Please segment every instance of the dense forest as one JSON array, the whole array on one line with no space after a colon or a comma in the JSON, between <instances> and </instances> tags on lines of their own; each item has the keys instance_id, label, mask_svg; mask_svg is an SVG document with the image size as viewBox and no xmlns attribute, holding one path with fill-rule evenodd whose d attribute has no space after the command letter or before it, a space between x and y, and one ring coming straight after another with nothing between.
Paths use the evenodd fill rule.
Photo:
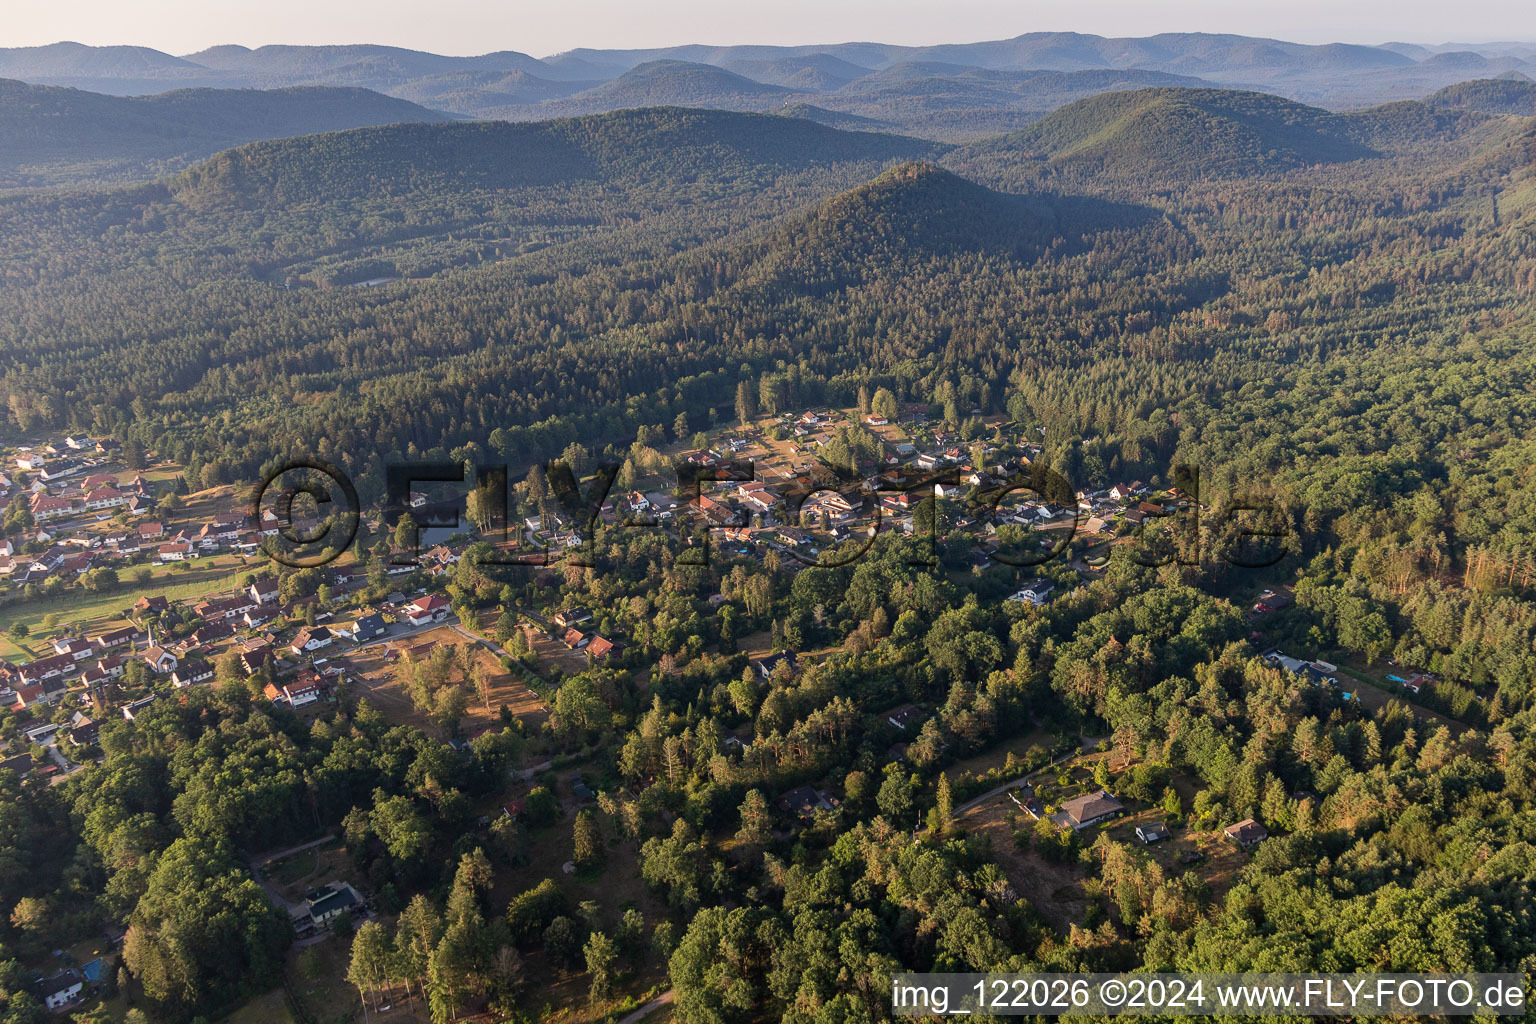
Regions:
<instances>
[{"instance_id":1,"label":"dense forest","mask_svg":"<svg viewBox=\"0 0 1536 1024\"><path fill-rule=\"evenodd\" d=\"M560 675L548 726L488 732L462 750L382 718L366 696L343 694L334 715L306 726L231 677L102 730L101 762L58 788L0 779L0 905L9 908L0 989L19 990L14 964L104 920L126 924L124 984L176 1024L227 1011L275 983L289 936L242 866L249 854L336 828L383 912L354 936L348 977L365 999L403 989L447 1022L478 997L495 1020L541 1019L546 975L587 975L594 1005L624 979L662 969L685 1023L889 1020L888 977L899 970L1536 971L1536 732L1536 121L1450 100L1337 114L1254 93L1158 88L1083 99L1014 134L954 146L761 114L658 108L543 122L393 125L248 144L156 182L85 192L34 189L0 196L0 331L8 440L82 431L175 460L195 488L250 482L285 455L312 454L344 466L370 504L383 499L386 463L424 458L507 461L516 475L572 453L621 462L737 421L816 408L914 407L971 443L1009 433L1038 442L1037 462L1087 492L1138 479L1167 494L1177 465L1199 467L1200 499L1216 513L1252 502L1281 510L1286 558L1259 571L1236 568L1213 526L1206 558L1151 567L1118 557L1089 582L1062 564L1044 569L1063 593L1043 607L1005 599L1036 572L977 567L958 533L926 567L916 540L883 533L863 558L786 573L777 554L693 563L659 533L614 531L595 563L507 577L467 556L443 583L462 621L484 623L513 668L533 661L508 612L583 607L629 644L621 662ZM1221 879L1165 868L1134 846L1016 815L1001 834L959 827L955 809L1009 772L1064 789L1050 761L1099 738L1098 782L1192 830L1258 819L1271 837ZM558 825L534 800L517 826L475 819L526 754L598 765L594 806ZM1364 666L1413 665L1443 681L1417 710L1396 697L1372 709L1266 660L1271 645ZM504 892L507 871L527 881L529 836L569 829L573 870L599 878L607 858L636 861L651 909L573 902L557 873ZM1063 914L1048 885L1026 893L1014 857L1082 884L1083 905ZM746 636L811 659L759 674L742 646ZM1295 603L1260 626L1248 612L1259 587L1287 585ZM1035 731L1046 738L985 772L956 767ZM838 797L804 817L778 801L801 785ZM887 716L908 703L931 711L907 733ZM46 1019L19 991L5 1021ZM845 431L839 451L855 467L868 438ZM389 538L371 536L356 554L379 566ZM358 602L390 593L381 571Z\"/></svg>"}]
</instances>

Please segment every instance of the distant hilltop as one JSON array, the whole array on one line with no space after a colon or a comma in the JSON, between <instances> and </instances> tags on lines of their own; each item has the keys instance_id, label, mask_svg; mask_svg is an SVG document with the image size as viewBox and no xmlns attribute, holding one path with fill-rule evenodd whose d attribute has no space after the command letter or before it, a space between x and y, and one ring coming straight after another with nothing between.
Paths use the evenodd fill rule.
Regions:
<instances>
[{"instance_id":1,"label":"distant hilltop","mask_svg":"<svg viewBox=\"0 0 1536 1024\"><path fill-rule=\"evenodd\" d=\"M643 94L646 104L681 103L758 110L806 102L839 115L894 118L910 129L921 110L1046 110L1105 88L1102 83L1043 105L1038 92L1061 93L1065 84L1046 75L1132 75L1128 87L1191 84L1256 89L1335 109L1419 97L1467 79L1536 74L1536 43L1313 45L1227 34L1171 33L1133 39L1043 31L1004 40L925 46L855 43L760 46L687 45L635 50L577 49L543 58L508 50L461 58L383 45L262 46L223 45L179 56L136 45L96 47L71 42L0 50L0 77L120 95L150 94L184 87L261 88L326 85L367 88L453 114L526 120L604 110Z\"/></svg>"}]
</instances>

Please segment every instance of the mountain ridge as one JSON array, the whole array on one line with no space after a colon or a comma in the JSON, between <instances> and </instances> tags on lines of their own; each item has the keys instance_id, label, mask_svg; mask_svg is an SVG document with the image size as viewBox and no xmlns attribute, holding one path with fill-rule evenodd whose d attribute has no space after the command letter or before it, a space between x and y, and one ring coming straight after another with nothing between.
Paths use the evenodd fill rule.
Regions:
<instances>
[{"instance_id":1,"label":"mountain ridge","mask_svg":"<svg viewBox=\"0 0 1536 1024\"><path fill-rule=\"evenodd\" d=\"M63 87L34 85L0 78L0 181L12 175L12 184L36 183L67 174L64 168L75 165L95 166L97 176L108 180L150 176L163 170L165 161L198 159L246 142L403 121L449 121L453 117L410 102L361 89L325 86L261 90L179 89L143 97L116 97ZM28 176L17 177L22 166L39 168Z\"/></svg>"},{"instance_id":2,"label":"mountain ridge","mask_svg":"<svg viewBox=\"0 0 1536 1024\"><path fill-rule=\"evenodd\" d=\"M947 64L988 71L1134 71L1198 77L1220 86L1263 89L1299 101L1349 108L1421 96L1466 77L1467 69L1494 74L1536 72L1536 44L1363 45L1339 43L1309 44L1229 34L1171 32L1145 37L1119 37L1067 32L1032 32L1006 39L922 46L861 42L783 46L690 44L631 50L580 48L540 57L512 49L467 56L447 56L404 47L369 44L306 46L277 44L253 48L229 43L178 56L142 47L90 47L72 43L0 49L0 76L122 95L160 92L173 85L270 88L294 85L350 85L410 98L443 93L448 87L430 80L446 76L457 80L454 111L474 116L536 117L539 104L579 90L544 86L519 91L497 86L497 77L520 72L545 83L582 82L588 90L650 63L669 61L722 68L759 84L791 89L807 99L903 64ZM737 87L726 102L739 108L744 87ZM684 92L668 97L653 93L649 102L682 100ZM604 102L601 93L585 100L587 107ZM850 110L867 116L879 116L875 110ZM484 86L476 76L492 76Z\"/></svg>"}]
</instances>

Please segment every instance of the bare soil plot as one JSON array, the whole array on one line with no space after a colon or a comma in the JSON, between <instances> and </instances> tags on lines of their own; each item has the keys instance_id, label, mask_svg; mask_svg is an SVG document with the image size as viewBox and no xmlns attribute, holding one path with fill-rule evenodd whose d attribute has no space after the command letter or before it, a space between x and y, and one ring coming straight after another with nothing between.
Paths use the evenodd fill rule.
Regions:
<instances>
[{"instance_id":1,"label":"bare soil plot","mask_svg":"<svg viewBox=\"0 0 1536 1024\"><path fill-rule=\"evenodd\" d=\"M482 645L467 638L451 626L441 626L399 641L398 647L417 646L430 643L459 647L473 643L477 653L477 663L494 670L489 689L490 707L488 711L478 692L472 692L460 732L471 734L500 723L500 708L504 703L515 717L524 719L535 732L549 715L549 707L516 673L501 672L497 658ZM414 725L431 735L443 738L442 731L430 716L416 709L404 680L401 660L388 660L389 646L378 644L346 656L352 668L352 685L354 694L369 700L370 704L390 721Z\"/></svg>"},{"instance_id":2,"label":"bare soil plot","mask_svg":"<svg viewBox=\"0 0 1536 1024\"><path fill-rule=\"evenodd\" d=\"M1006 795L1000 795L957 816L956 823L972 833L990 838L993 858L1004 871L1016 892L1063 934L1070 924L1084 922L1089 901L1082 888L1083 873L1076 863L1054 863L1040 856L1033 848L1021 849L1014 839L1009 819L1011 812L1019 817L1019 827L1028 831L1035 821L1019 810Z\"/></svg>"}]
</instances>

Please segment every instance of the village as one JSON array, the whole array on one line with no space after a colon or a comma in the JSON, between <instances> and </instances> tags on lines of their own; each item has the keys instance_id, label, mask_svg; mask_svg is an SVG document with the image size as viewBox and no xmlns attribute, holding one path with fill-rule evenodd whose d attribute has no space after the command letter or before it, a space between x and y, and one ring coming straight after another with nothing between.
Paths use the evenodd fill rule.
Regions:
<instances>
[{"instance_id":1,"label":"village","mask_svg":"<svg viewBox=\"0 0 1536 1024\"><path fill-rule=\"evenodd\" d=\"M350 553L321 569L279 572L262 551L263 541L289 525L269 510L251 518L232 487L180 494L175 466L151 458L129 470L116 443L73 436L6 452L7 534L0 544L0 615L8 654L0 663L0 769L51 786L101 758L102 730L198 686L244 681L255 695L306 719L325 716L343 700L365 699L393 719L421 726L468 757L477 738L513 726L545 729L561 677L605 663L641 670L625 637L601 629L594 608L522 605L490 616L460 615L446 591L469 547L484 542L466 527L374 568L382 582ZM986 422L967 439L915 406L894 417L815 409L717 433L706 445L667 453L701 477L695 488L666 466L630 474L629 486L599 504L599 529L657 528L681 548L708 543L727 558L761 559L785 574L838 561L880 532L972 542L965 564L945 571L1008 575L1007 601L1040 607L1102 574L1113 549L1133 542L1139 528L1201 507L1193 495L1136 481L1046 496L1023 484L1043 447L1003 419ZM1040 735L1009 742L1007 764L978 760L953 772L964 793L979 793L955 811L966 827L1017 838L1034 822L1077 848L1079 834L1098 829L1150 847L1170 842L1169 868L1208 861L1215 879L1231 873L1233 852L1252 850L1268 833L1252 818L1186 833L1150 794L1128 798L1102 769L1104 750ZM288 909L297 941L312 942L372 910L344 855L323 846L264 858L252 869L275 903ZM485 664L483 706L464 707L446 724L408 696L411 668L461 647ZM514 769L503 798L480 819L527 821L529 798L554 792L563 814L598 797L580 761L555 772L547 763ZM589 543L578 517L548 501L520 518L504 549L574 554ZM1338 666L1270 648L1268 662L1353 701L1360 687L1340 691ZM774 797L783 815L810 820L839 807L839 795L804 784ZM879 714L898 760L932 712L907 703ZM791 676L805 663L805 652L759 649L748 653L764 682ZM463 494L445 486L409 495L413 515L461 514ZM1279 585L1260 592L1248 612L1258 642L1266 619L1291 605L1289 589ZM49 1000L73 1006L90 982L86 965L58 972ZM1436 681L1427 673L1405 669L1381 681L1415 695ZM1025 874L1054 877L1040 853L1008 852ZM1051 912L1070 913L1057 888L1032 895ZM527 645L528 661L505 654L514 633ZM921 505L931 493L937 515L925 524ZM1060 552L1048 571L1034 566Z\"/></svg>"},{"instance_id":2,"label":"village","mask_svg":"<svg viewBox=\"0 0 1536 1024\"><path fill-rule=\"evenodd\" d=\"M163 694L214 680L217 658L236 657L241 678L260 677L265 697L298 710L327 702L350 668L345 653L384 644L394 657L424 658L436 640L405 641L454 617L443 588L474 536L469 526L383 567L394 588L383 600L361 600L369 585L365 567L349 556L285 585L262 550L264 540L287 526L270 508L253 518L231 487L204 494L178 494L176 467L148 458L129 470L117 441L72 435L5 452L6 535L0 539L0 620L10 624L0 639L0 705L21 718L27 747L50 751L33 769L46 774L68 771L57 741L90 748L104 716L132 717ZM1103 573L1112 551L1135 542L1139 530L1205 507L1176 486L1158 490L1137 479L1097 489L1041 494L1029 473L1043 448L1006 419L972 420L966 437L917 404L884 414L828 409L807 410L717 431L706 448L672 447L673 463L631 475L628 488L601 501L592 531L642 527L662 530L680 546L700 543L731 557L768 559L785 574L816 564L846 564L879 531L932 540L968 537L970 571L998 570L1018 579L1007 600L1039 606ZM588 609L521 609L517 617L547 643L569 652L568 670L622 654L625 639L598 632ZM547 501L523 518L503 549L549 553L551 564L594 543L571 512ZM461 516L463 489L443 484L430 493L410 492L412 514ZM1317 683L1338 686L1338 670L1272 651L1270 660ZM1249 613L1256 623L1291 603L1285 588L1264 589ZM1416 671L1384 679L1415 694L1434 677ZM921 505L931 496L944 522L921 523ZM30 625L28 610L58 608ZM12 752L7 763L19 771L27 758Z\"/></svg>"}]
</instances>

